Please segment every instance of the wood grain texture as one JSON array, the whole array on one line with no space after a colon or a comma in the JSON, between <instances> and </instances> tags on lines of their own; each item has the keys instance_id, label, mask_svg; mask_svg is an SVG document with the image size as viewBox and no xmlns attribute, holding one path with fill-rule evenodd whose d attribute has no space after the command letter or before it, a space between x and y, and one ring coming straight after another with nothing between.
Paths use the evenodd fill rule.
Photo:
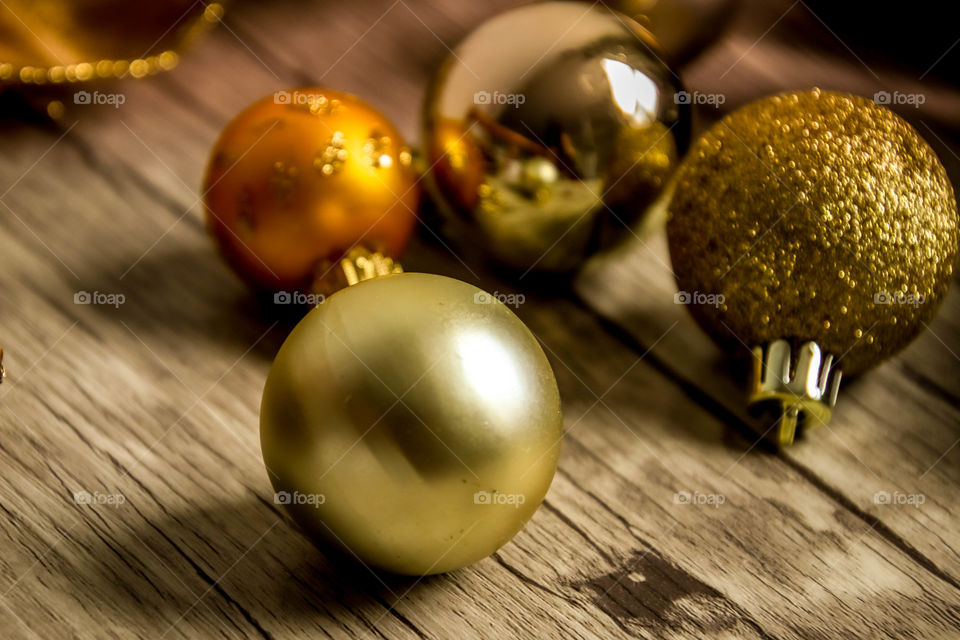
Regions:
<instances>
[{"instance_id":1,"label":"wood grain texture","mask_svg":"<svg viewBox=\"0 0 960 640\"><path fill-rule=\"evenodd\" d=\"M957 505L960 422L960 295L953 291L930 332L891 362L845 387L834 422L792 449L774 454L753 446L737 374L673 300L674 285L662 233L652 224L615 253L594 259L569 290L546 290L496 274L446 246L435 224L426 224L403 262L409 270L445 273L503 293L525 293L518 313L542 343L559 379L567 430L560 468L544 506L517 538L492 557L456 573L416 580L384 576L315 549L277 507L260 457L257 424L260 392L271 359L295 320L262 310L220 261L204 232L198 189L208 151L225 122L249 101L283 87L321 83L361 95L395 119L405 135L416 137L422 88L446 49L484 17L513 3L309 2L237 3L224 25L194 47L173 74L111 87L127 97L121 108L75 109L57 127L3 122L0 169L0 334L10 375L0 395L0 637L369 638L960 638L960 546ZM768 9L736 23L732 31L684 71L690 88L728 93L727 108L771 90L833 82L869 95L877 80L841 51L799 53L774 32L734 64L778 14ZM914 124L928 124L955 180L957 175L955 92L944 88ZM924 495L921 506L875 504L877 491ZM74 304L82 291L125 296L118 306ZM76 504L74 493L113 495L123 504ZM681 504L686 491L719 504ZM701 111L701 127L719 114Z\"/></svg>"}]
</instances>

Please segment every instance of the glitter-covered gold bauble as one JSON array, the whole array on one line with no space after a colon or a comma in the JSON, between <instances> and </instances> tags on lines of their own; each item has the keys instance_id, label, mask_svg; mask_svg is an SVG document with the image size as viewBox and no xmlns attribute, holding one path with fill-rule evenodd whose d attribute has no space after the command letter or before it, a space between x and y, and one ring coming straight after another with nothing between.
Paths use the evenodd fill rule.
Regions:
<instances>
[{"instance_id":1,"label":"glitter-covered gold bauble","mask_svg":"<svg viewBox=\"0 0 960 640\"><path fill-rule=\"evenodd\" d=\"M230 265L255 288L276 291L316 291L335 264L356 247L394 259L403 251L415 223L420 190L411 163L411 153L395 128L379 111L352 95L321 88L308 88L277 92L249 106L228 124L213 148L203 188L210 229Z\"/></svg>"},{"instance_id":2,"label":"glitter-covered gold bauble","mask_svg":"<svg viewBox=\"0 0 960 640\"><path fill-rule=\"evenodd\" d=\"M952 187L935 153L913 128L889 110L858 96L814 90L768 97L729 114L696 142L679 170L668 223L669 247L682 301L705 330L725 346L755 348L758 359L753 400L778 399L786 407L792 394L805 400L792 409L829 417L816 402L829 409L841 370L853 375L898 352L929 322L947 291L958 253L958 215Z\"/></svg>"},{"instance_id":3,"label":"glitter-covered gold bauble","mask_svg":"<svg viewBox=\"0 0 960 640\"><path fill-rule=\"evenodd\" d=\"M504 12L481 25L454 50L435 75L425 106L425 148L431 189L448 221L448 232L464 244L477 245L501 262L518 270L566 271L575 268L596 249L627 233L662 190L686 145L689 126L688 104L678 97L679 79L662 61L658 46L648 32L629 18L600 6L569 2L542 2Z\"/></svg>"},{"instance_id":4,"label":"glitter-covered gold bauble","mask_svg":"<svg viewBox=\"0 0 960 640\"><path fill-rule=\"evenodd\" d=\"M454 570L488 556L514 537L541 504L556 470L562 426L559 392L551 367L535 337L506 306L477 287L446 277L415 272L372 278L339 291L308 313L285 341L268 375L261 407L261 443L265 463L279 501L317 542L340 548L370 566L401 574L422 575Z\"/></svg>"}]
</instances>

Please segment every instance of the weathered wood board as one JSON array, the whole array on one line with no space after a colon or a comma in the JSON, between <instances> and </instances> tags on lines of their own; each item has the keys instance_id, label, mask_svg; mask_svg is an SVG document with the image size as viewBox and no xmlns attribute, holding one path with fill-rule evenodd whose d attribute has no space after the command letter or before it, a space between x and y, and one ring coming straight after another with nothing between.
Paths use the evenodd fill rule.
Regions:
<instances>
[{"instance_id":1,"label":"weathered wood board","mask_svg":"<svg viewBox=\"0 0 960 640\"><path fill-rule=\"evenodd\" d=\"M269 363L293 322L262 310L217 256L204 232L199 186L208 151L224 123L252 99L287 86L323 84L359 94L394 118L405 134L416 139L423 86L436 64L472 25L512 2L236 3L221 26L195 45L172 74L108 87L126 96L120 108L71 108L57 125L2 120L0 139L0 337L9 374L0 394L0 638L185 637L476 638L960 638L960 375L960 291L953 291L929 331L900 356L844 388L834 421L788 451L774 452L753 445L737 373L673 300L674 284L662 229L652 221L624 246L591 262L571 286L544 290L496 273L448 246L434 224L425 224L404 261L406 268L452 275L494 291L525 294L517 312L541 341L559 379L567 430L558 474L544 506L516 539L487 560L451 574L418 580L385 576L326 556L305 539L276 505L261 461L257 429L259 398ZM721 111L699 110L699 128L738 104L772 91L818 85L870 94L887 85L929 91L925 109L907 116L932 140L957 184L960 91L859 59L835 42L822 48L793 40L798 24L818 25L803 4L745 2L744 13L722 39L683 70L689 88L726 95ZM922 504L877 504L878 491L922 498ZM113 304L75 304L80 292L113 295ZM109 504L77 504L77 492L112 497ZM764 31L784 14L790 31ZM812 31L813 44L833 36Z\"/></svg>"}]
</instances>

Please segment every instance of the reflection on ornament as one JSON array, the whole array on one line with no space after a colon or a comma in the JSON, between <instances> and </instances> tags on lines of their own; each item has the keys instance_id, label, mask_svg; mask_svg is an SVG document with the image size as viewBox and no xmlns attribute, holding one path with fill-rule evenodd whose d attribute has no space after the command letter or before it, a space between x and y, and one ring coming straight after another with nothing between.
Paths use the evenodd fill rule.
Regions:
<instances>
[{"instance_id":1,"label":"reflection on ornament","mask_svg":"<svg viewBox=\"0 0 960 640\"><path fill-rule=\"evenodd\" d=\"M369 566L401 574L420 575L450 571L485 558L511 539L534 513L545 496L555 472L562 429L559 394L552 370L535 337L505 305L473 286L446 277L414 273L369 278L336 293L307 314L285 341L268 376L261 408L261 445L270 480L292 517L317 541L341 548Z\"/></svg>"},{"instance_id":2,"label":"reflection on ornament","mask_svg":"<svg viewBox=\"0 0 960 640\"><path fill-rule=\"evenodd\" d=\"M913 128L892 112L858 96L815 90L770 97L746 106L723 119L694 144L678 172L668 226L670 252L679 288L711 303L688 305L696 321L723 346L752 348L757 359L751 404L760 411L771 405L782 415L776 440L785 445L793 440L796 427L815 426L828 420L841 370L854 375L893 355L911 341L932 318L949 285L958 253L958 215L952 187L935 153Z\"/></svg>"},{"instance_id":3,"label":"reflection on ornament","mask_svg":"<svg viewBox=\"0 0 960 640\"><path fill-rule=\"evenodd\" d=\"M39 85L82 82L127 77L139 78L174 68L178 61L177 51L219 21L223 14L223 3L188 0L166 0L162 2L132 3L113 0L94 2L79 2L68 0L7 0L0 4L0 83Z\"/></svg>"},{"instance_id":4,"label":"reflection on ornament","mask_svg":"<svg viewBox=\"0 0 960 640\"><path fill-rule=\"evenodd\" d=\"M433 82L425 107L425 143L430 185L453 234L472 244L480 242L487 252L508 266L525 270L566 271L577 267L589 254L627 232L662 190L686 144L689 126L687 106L674 98L680 86L675 75L658 59L657 46L648 33L630 19L603 8L570 2L543 2L506 12L479 26L442 65Z\"/></svg>"},{"instance_id":5,"label":"reflection on ornament","mask_svg":"<svg viewBox=\"0 0 960 640\"><path fill-rule=\"evenodd\" d=\"M651 32L662 46L671 64L679 64L691 58L719 36L736 11L738 0L601 0L601 4L631 17Z\"/></svg>"},{"instance_id":6,"label":"reflection on ornament","mask_svg":"<svg viewBox=\"0 0 960 640\"><path fill-rule=\"evenodd\" d=\"M396 258L405 246L414 226L420 191L411 164L411 155L395 127L379 112L352 95L316 88L277 92L249 106L226 127L212 151L204 185L209 227L230 265L255 288L276 291L330 290L322 280L331 274L331 268L355 246Z\"/></svg>"}]
</instances>

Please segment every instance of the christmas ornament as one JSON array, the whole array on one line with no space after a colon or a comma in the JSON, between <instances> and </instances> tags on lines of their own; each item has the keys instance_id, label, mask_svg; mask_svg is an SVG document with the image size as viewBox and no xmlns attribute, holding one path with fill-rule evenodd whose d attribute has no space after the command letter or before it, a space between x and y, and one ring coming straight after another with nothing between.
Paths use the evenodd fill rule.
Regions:
<instances>
[{"instance_id":1,"label":"christmas ornament","mask_svg":"<svg viewBox=\"0 0 960 640\"><path fill-rule=\"evenodd\" d=\"M318 541L340 547L370 566L401 574L420 575L450 571L484 558L511 539L538 508L555 474L562 423L557 385L549 364L533 335L505 305L473 286L445 277L414 272L369 278L336 293L307 314L283 344L266 381L261 410L261 440L264 460L277 496L297 522Z\"/></svg>"},{"instance_id":2,"label":"christmas ornament","mask_svg":"<svg viewBox=\"0 0 960 640\"><path fill-rule=\"evenodd\" d=\"M515 269L561 271L576 268L592 251L627 232L661 191L686 143L689 125L687 104L677 98L679 80L660 59L657 46L648 32L627 17L594 5L564 2L543 2L508 11L481 25L461 43L436 72L425 106L425 147L431 190L449 223L449 232L467 244L482 243L483 250Z\"/></svg>"},{"instance_id":3,"label":"christmas ornament","mask_svg":"<svg viewBox=\"0 0 960 640\"><path fill-rule=\"evenodd\" d=\"M718 38L736 11L738 2L734 0L602 0L601 4L631 17L651 32L662 46L672 64L679 64L692 58L710 43Z\"/></svg>"},{"instance_id":4,"label":"christmas ornament","mask_svg":"<svg viewBox=\"0 0 960 640\"><path fill-rule=\"evenodd\" d=\"M414 226L420 190L411 166L411 155L397 130L382 114L352 95L318 88L280 91L249 106L224 129L212 152L204 184L209 227L229 264L255 288L276 291L300 291L324 289L331 267L355 246L395 258L405 246Z\"/></svg>"},{"instance_id":5,"label":"christmas ornament","mask_svg":"<svg viewBox=\"0 0 960 640\"><path fill-rule=\"evenodd\" d=\"M724 118L695 143L678 172L668 226L670 252L679 287L678 300L691 303L688 307L700 326L724 346L748 345L756 357L750 403L757 413L772 407L782 414L776 439L783 445L793 441L796 429L828 421L842 371L857 374L899 351L931 320L949 286L958 250L958 216L951 184L935 153L913 128L892 112L861 97L817 90L769 97L742 108Z\"/></svg>"},{"instance_id":6,"label":"christmas ornament","mask_svg":"<svg viewBox=\"0 0 960 640\"><path fill-rule=\"evenodd\" d=\"M38 85L87 82L106 79L131 77L138 78L173 68L178 62L177 51L219 21L223 13L222 3L187 0L168 0L146 3L130 3L119 0L99 0L95 2L78 2L74 0L6 0L0 3L0 88L5 83Z\"/></svg>"}]
</instances>

